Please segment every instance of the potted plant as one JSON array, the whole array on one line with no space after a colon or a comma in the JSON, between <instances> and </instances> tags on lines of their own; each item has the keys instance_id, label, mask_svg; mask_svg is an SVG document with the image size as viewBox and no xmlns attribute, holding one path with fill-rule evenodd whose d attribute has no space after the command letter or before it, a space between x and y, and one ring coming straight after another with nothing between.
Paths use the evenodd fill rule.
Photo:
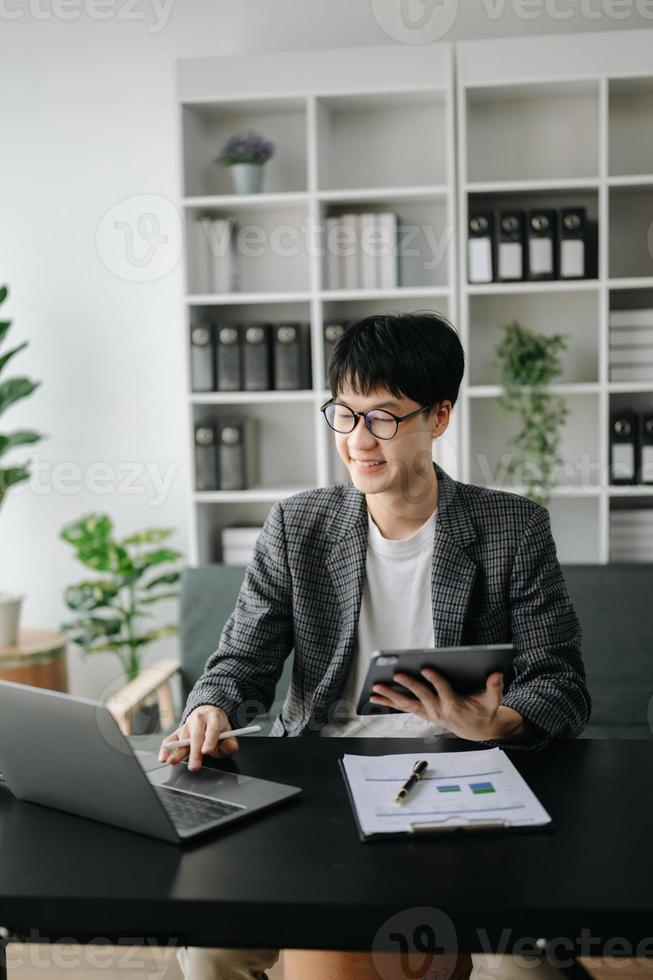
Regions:
<instances>
[{"instance_id":1,"label":"potted plant","mask_svg":"<svg viewBox=\"0 0 653 980\"><path fill-rule=\"evenodd\" d=\"M214 161L218 164L230 168L235 194L242 194L259 193L262 187L263 171L263 166L274 154L275 146L261 135L253 131L244 131L231 136L224 145L220 154Z\"/></svg>"},{"instance_id":2,"label":"potted plant","mask_svg":"<svg viewBox=\"0 0 653 980\"><path fill-rule=\"evenodd\" d=\"M10 487L29 479L29 469L26 463L10 466L2 466L2 457L13 448L38 442L43 436L31 430L16 430L6 434L0 434L0 507ZM0 591L0 646L16 644L18 640L20 612L23 597ZM0 382L0 415L19 400L29 397L40 384L22 376L8 378ZM29 343L26 341L0 355L0 375L14 356L27 347ZM11 325L11 320L1 320L0 325L0 346L6 336ZM8 294L8 288L4 285L0 290L0 305L4 302Z\"/></svg>"},{"instance_id":3,"label":"potted plant","mask_svg":"<svg viewBox=\"0 0 653 980\"><path fill-rule=\"evenodd\" d=\"M179 552L161 544L175 532L168 529L146 529L123 538L114 535L111 519L105 514L90 514L64 526L59 536L74 548L78 560L101 577L81 581L65 589L64 598L67 607L78 616L72 621L65 623L61 627L81 649L84 660L91 654L110 653L117 655L127 682L134 680L140 674L143 651L147 645L177 632L176 623L153 628L146 628L145 620L152 618L151 608L157 603L178 596L176 587L181 573L177 568L161 572L161 566L176 562L182 556ZM135 719L135 731L139 722Z\"/></svg>"},{"instance_id":4,"label":"potted plant","mask_svg":"<svg viewBox=\"0 0 653 980\"><path fill-rule=\"evenodd\" d=\"M554 483L553 470L561 461L557 452L560 439L560 430L569 412L563 399L546 391L550 382L562 372L558 354L567 348L567 337L559 334L547 335L539 334L516 321L501 325L505 335L495 349L504 391L498 402L506 413L517 413L521 427L512 442L518 453L518 459L511 459L507 472L514 473L519 466L525 473L524 483L526 495L544 506L548 504Z\"/></svg>"}]
</instances>

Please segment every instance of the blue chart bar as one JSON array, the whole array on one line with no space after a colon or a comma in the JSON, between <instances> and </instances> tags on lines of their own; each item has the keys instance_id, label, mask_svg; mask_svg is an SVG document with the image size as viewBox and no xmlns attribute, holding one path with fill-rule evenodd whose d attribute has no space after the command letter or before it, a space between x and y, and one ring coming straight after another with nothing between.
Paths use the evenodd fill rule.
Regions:
<instances>
[{"instance_id":1,"label":"blue chart bar","mask_svg":"<svg viewBox=\"0 0 653 980\"><path fill-rule=\"evenodd\" d=\"M441 793L460 792L461 788L459 785L455 785L447 785L437 786L437 792Z\"/></svg>"},{"instance_id":2,"label":"blue chart bar","mask_svg":"<svg viewBox=\"0 0 653 980\"><path fill-rule=\"evenodd\" d=\"M475 795L489 793L494 793L495 791L493 784L490 782L480 782L478 783L470 783L470 788Z\"/></svg>"}]
</instances>

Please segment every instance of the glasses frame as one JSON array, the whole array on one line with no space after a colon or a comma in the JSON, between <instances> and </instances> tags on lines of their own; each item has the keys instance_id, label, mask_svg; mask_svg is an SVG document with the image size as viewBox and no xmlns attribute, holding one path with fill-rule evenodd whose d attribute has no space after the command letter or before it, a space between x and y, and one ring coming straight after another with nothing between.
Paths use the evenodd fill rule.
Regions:
<instances>
[{"instance_id":1,"label":"glasses frame","mask_svg":"<svg viewBox=\"0 0 653 980\"><path fill-rule=\"evenodd\" d=\"M356 412L349 406L345 403L329 399L319 409L324 415L325 420L330 429L341 434L349 434L355 430L358 424L358 418L363 418L367 429L374 438L386 441L393 439L397 434L399 423L430 410L441 402L437 402L423 407L413 411L401 417L397 416L386 409L374 408L365 412ZM334 428L329 422L326 416L326 409L330 404L339 405L348 409L354 417L354 424L351 429L344 433ZM396 426L395 431L392 436L378 436L372 430L368 415L376 411L383 411L394 419Z\"/></svg>"}]
</instances>

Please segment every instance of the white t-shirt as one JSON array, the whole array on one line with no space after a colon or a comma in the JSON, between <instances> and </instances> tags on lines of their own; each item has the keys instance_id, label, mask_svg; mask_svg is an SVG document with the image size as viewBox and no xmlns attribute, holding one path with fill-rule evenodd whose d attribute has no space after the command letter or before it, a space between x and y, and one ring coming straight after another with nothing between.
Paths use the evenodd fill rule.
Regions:
<instances>
[{"instance_id":1,"label":"white t-shirt","mask_svg":"<svg viewBox=\"0 0 653 980\"><path fill-rule=\"evenodd\" d=\"M418 530L405 539L393 540L384 538L368 511L368 539L365 582L362 595L356 645L345 687L341 696L347 707L338 713L338 721L329 723L319 731L322 736L409 737L430 737L449 732L445 727L427 721L411 713L376 716L357 716L356 708L373 650L434 647L431 589L431 576L433 545L437 508Z\"/></svg>"}]
</instances>

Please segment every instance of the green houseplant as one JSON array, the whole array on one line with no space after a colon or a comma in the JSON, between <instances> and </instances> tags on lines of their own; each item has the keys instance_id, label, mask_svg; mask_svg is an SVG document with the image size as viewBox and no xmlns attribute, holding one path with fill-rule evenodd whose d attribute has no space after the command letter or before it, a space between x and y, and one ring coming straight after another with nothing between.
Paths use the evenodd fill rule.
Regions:
<instances>
[{"instance_id":1,"label":"green houseplant","mask_svg":"<svg viewBox=\"0 0 653 980\"><path fill-rule=\"evenodd\" d=\"M0 505L1 507L10 488L29 478L29 467L25 462L15 465L3 465L5 455L14 448L38 442L43 437L35 431L22 429L0 435ZM20 612L22 597L0 591L0 645L17 643ZM30 396L40 384L24 376L13 376L0 381L0 415L17 402ZM0 355L0 375L2 375L10 361L29 345L26 341ZM0 320L0 347L7 335L12 321L8 320ZM8 296L8 287L3 285L0 289L0 306Z\"/></svg>"},{"instance_id":2,"label":"green houseplant","mask_svg":"<svg viewBox=\"0 0 653 980\"><path fill-rule=\"evenodd\" d=\"M63 624L62 628L81 649L84 659L96 653L113 653L119 657L124 675L128 682L137 678L141 668L141 654L146 646L177 631L175 623L156 628L145 628L144 621L152 618L151 608L160 601L176 597L181 571L176 568L162 572L160 567L178 561L182 554L162 544L175 532L168 529L146 529L123 538L115 537L111 520L107 514L90 514L64 526L59 536L74 548L78 560L101 577L81 581L66 588L64 597L67 607L78 616L72 621Z\"/></svg>"},{"instance_id":3,"label":"green houseplant","mask_svg":"<svg viewBox=\"0 0 653 980\"><path fill-rule=\"evenodd\" d=\"M558 454L560 431L568 413L564 400L546 390L553 379L561 374L559 354L567 348L567 338L561 334L546 335L537 333L517 321L501 324L504 336L495 349L503 388L499 403L506 414L511 413L518 415L519 429L512 441L518 456L509 463L507 472L514 473L519 469L524 473L525 495L544 506L548 504L554 484L553 471L562 461Z\"/></svg>"}]
</instances>

